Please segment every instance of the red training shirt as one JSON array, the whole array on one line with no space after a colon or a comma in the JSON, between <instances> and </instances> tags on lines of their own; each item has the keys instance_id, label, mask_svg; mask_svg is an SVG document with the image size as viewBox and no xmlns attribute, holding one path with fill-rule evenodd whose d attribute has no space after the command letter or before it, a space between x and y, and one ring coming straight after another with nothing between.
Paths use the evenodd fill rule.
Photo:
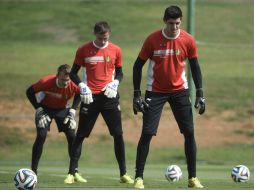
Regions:
<instances>
[{"instance_id":1,"label":"red training shirt","mask_svg":"<svg viewBox=\"0 0 254 190\"><path fill-rule=\"evenodd\" d=\"M93 41L83 45L77 50L75 59L73 63L83 67L83 80L88 86L91 90L93 94L101 93L101 91L108 83L114 81L115 67L122 67L122 53L120 47L110 42L106 43L105 47L98 47Z\"/></svg>"},{"instance_id":2,"label":"red training shirt","mask_svg":"<svg viewBox=\"0 0 254 190\"><path fill-rule=\"evenodd\" d=\"M139 54L139 57L144 60L150 59L147 76L147 90L149 91L165 93L173 92L179 90L188 88L187 79L185 75L185 61L187 58L190 59L198 56L196 43L193 37L189 34L183 30L180 30L179 34L173 39L166 36L163 30L160 30L153 33L147 37Z\"/></svg>"},{"instance_id":3,"label":"red training shirt","mask_svg":"<svg viewBox=\"0 0 254 190\"><path fill-rule=\"evenodd\" d=\"M44 105L49 108L58 109L62 109L67 107L67 104L68 100L72 98L76 93L80 93L79 87L74 83L71 80L70 82L66 88L59 88L56 83L56 79L57 79L56 75L49 75L44 77L34 84L32 85L33 89L36 93L38 92L42 92L46 95L45 96L41 102L42 105Z\"/></svg>"}]
</instances>

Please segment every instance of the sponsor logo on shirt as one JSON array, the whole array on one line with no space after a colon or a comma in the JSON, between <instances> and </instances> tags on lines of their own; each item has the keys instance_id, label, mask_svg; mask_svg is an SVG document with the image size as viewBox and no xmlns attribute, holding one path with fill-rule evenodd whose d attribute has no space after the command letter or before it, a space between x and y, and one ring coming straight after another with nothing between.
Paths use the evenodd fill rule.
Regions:
<instances>
[{"instance_id":1,"label":"sponsor logo on shirt","mask_svg":"<svg viewBox=\"0 0 254 190\"><path fill-rule=\"evenodd\" d=\"M96 64L100 62L104 62L104 57L102 56L94 56L90 57L86 57L85 59L85 63L94 64Z\"/></svg>"},{"instance_id":2,"label":"sponsor logo on shirt","mask_svg":"<svg viewBox=\"0 0 254 190\"><path fill-rule=\"evenodd\" d=\"M167 49L163 50L155 50L153 54L155 55L153 56L158 56L162 57L172 55L180 55L181 53L182 52L178 49L174 50L175 49Z\"/></svg>"}]
</instances>

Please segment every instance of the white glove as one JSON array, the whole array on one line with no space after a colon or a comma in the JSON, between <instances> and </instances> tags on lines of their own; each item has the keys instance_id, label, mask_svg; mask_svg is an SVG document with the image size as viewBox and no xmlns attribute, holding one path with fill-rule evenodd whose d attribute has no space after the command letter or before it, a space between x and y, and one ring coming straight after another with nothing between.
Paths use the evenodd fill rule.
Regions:
<instances>
[{"instance_id":1,"label":"white glove","mask_svg":"<svg viewBox=\"0 0 254 190\"><path fill-rule=\"evenodd\" d=\"M89 104L93 102L92 92L91 91L87 85L85 83L81 82L80 84L79 82L80 92L81 101L86 104Z\"/></svg>"},{"instance_id":2,"label":"white glove","mask_svg":"<svg viewBox=\"0 0 254 190\"><path fill-rule=\"evenodd\" d=\"M71 129L76 129L76 123L75 118L76 110L74 109L70 109L69 112L64 120L64 122L62 123L67 124L68 122L68 127Z\"/></svg>"},{"instance_id":3,"label":"white glove","mask_svg":"<svg viewBox=\"0 0 254 190\"><path fill-rule=\"evenodd\" d=\"M117 94L117 88L118 90L119 81L117 80L115 80L111 82L106 85L102 90L103 92L105 89L104 95L105 95L109 98L115 98Z\"/></svg>"},{"instance_id":4,"label":"white glove","mask_svg":"<svg viewBox=\"0 0 254 190\"><path fill-rule=\"evenodd\" d=\"M36 119L36 124L38 128L43 128L47 127L50 123L51 122L51 118L48 115L44 110L42 107L40 107L36 109L35 117Z\"/></svg>"}]
</instances>

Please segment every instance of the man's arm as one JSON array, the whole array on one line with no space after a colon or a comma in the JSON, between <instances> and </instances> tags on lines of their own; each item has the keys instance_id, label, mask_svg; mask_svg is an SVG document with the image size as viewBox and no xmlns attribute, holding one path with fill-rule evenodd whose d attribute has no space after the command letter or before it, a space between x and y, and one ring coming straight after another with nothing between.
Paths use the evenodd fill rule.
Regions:
<instances>
[{"instance_id":1,"label":"man's arm","mask_svg":"<svg viewBox=\"0 0 254 190\"><path fill-rule=\"evenodd\" d=\"M78 72L81 67L81 66L74 63L72 66L71 70L70 75L71 80L77 85L79 85L80 82L82 82L79 77L78 74Z\"/></svg>"},{"instance_id":2,"label":"man's arm","mask_svg":"<svg viewBox=\"0 0 254 190\"><path fill-rule=\"evenodd\" d=\"M193 59L189 59L190 65L192 76L196 89L196 95L195 108L199 109L199 114L203 114L205 111L205 99L203 94L202 83L202 77L201 70L199 65L198 60L197 58L191 58Z\"/></svg>"},{"instance_id":3,"label":"man's arm","mask_svg":"<svg viewBox=\"0 0 254 190\"><path fill-rule=\"evenodd\" d=\"M66 116L63 123L67 125L68 125L69 128L74 130L75 128L76 130L76 122L75 120L76 110L80 102L80 98L81 99L79 94L75 94L74 99L72 105L72 106L69 110L68 114Z\"/></svg>"},{"instance_id":4,"label":"man's arm","mask_svg":"<svg viewBox=\"0 0 254 190\"><path fill-rule=\"evenodd\" d=\"M76 110L79 105L80 101L81 101L80 94L75 94L71 108Z\"/></svg>"},{"instance_id":5,"label":"man's arm","mask_svg":"<svg viewBox=\"0 0 254 190\"><path fill-rule=\"evenodd\" d=\"M134 89L133 106L133 110L134 114L137 114L137 112L141 112L144 113L149 107L149 106L141 96L140 83L141 83L142 75L142 68L144 65L146 61L141 59L138 57L135 62L133 68L133 85Z\"/></svg>"},{"instance_id":6,"label":"man's arm","mask_svg":"<svg viewBox=\"0 0 254 190\"><path fill-rule=\"evenodd\" d=\"M119 81L119 83L122 81L123 77L122 67L116 67L115 72L115 78L114 79Z\"/></svg>"},{"instance_id":7,"label":"man's arm","mask_svg":"<svg viewBox=\"0 0 254 190\"><path fill-rule=\"evenodd\" d=\"M137 58L134 64L133 69L133 81L134 93L137 90L141 91L140 90L140 85L142 77L142 69L146 61L141 59L142 58L137 57Z\"/></svg>"},{"instance_id":8,"label":"man's arm","mask_svg":"<svg viewBox=\"0 0 254 190\"><path fill-rule=\"evenodd\" d=\"M200 89L202 89L202 77L201 70L199 65L198 60L197 58L191 58L193 59L189 59L190 65L192 76L195 86L197 90Z\"/></svg>"},{"instance_id":9,"label":"man's arm","mask_svg":"<svg viewBox=\"0 0 254 190\"><path fill-rule=\"evenodd\" d=\"M74 63L71 70L70 75L71 80L77 85L79 86L80 90L80 95L81 101L85 103L85 104L89 104L93 102L92 93L88 86L84 82L83 83L80 79L78 75L78 72L81 67L81 66Z\"/></svg>"},{"instance_id":10,"label":"man's arm","mask_svg":"<svg viewBox=\"0 0 254 190\"><path fill-rule=\"evenodd\" d=\"M35 116L36 124L38 128L44 128L48 126L50 124L51 120L51 119L41 106L41 104L37 102L35 95L35 92L32 86L31 86L26 90L26 94L28 99L35 109L36 111Z\"/></svg>"},{"instance_id":11,"label":"man's arm","mask_svg":"<svg viewBox=\"0 0 254 190\"><path fill-rule=\"evenodd\" d=\"M36 94L32 86L30 86L26 91L26 95L28 99L34 108L36 109L40 107L40 104L37 102L35 94Z\"/></svg>"}]
</instances>

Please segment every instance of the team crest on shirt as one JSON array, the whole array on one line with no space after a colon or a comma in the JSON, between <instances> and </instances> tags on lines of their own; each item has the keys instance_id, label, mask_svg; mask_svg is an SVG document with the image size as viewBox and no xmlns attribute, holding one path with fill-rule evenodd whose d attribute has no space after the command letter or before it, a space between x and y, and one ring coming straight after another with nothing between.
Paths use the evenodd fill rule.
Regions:
<instances>
[{"instance_id":1,"label":"team crest on shirt","mask_svg":"<svg viewBox=\"0 0 254 190\"><path fill-rule=\"evenodd\" d=\"M181 53L180 49L176 49L175 51L175 55L180 55Z\"/></svg>"},{"instance_id":2,"label":"team crest on shirt","mask_svg":"<svg viewBox=\"0 0 254 190\"><path fill-rule=\"evenodd\" d=\"M64 99L67 100L69 99L67 94L66 96L65 94Z\"/></svg>"},{"instance_id":3,"label":"team crest on shirt","mask_svg":"<svg viewBox=\"0 0 254 190\"><path fill-rule=\"evenodd\" d=\"M106 56L105 58L105 62L110 62L111 60L110 56Z\"/></svg>"}]
</instances>

